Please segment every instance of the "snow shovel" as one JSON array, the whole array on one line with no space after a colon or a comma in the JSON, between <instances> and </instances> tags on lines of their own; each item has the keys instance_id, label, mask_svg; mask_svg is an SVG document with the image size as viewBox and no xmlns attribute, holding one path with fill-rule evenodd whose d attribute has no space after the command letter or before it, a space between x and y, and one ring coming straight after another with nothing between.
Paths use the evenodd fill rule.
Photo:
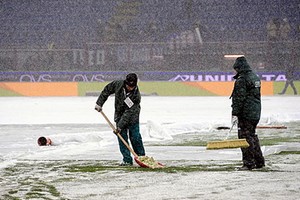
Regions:
<instances>
[{"instance_id":1,"label":"snow shovel","mask_svg":"<svg viewBox=\"0 0 300 200\"><path fill-rule=\"evenodd\" d=\"M134 159L138 165L144 168L152 168L152 169L156 168L160 168L164 167L162 164L156 161L151 157L145 156L138 156L125 140L123 138L113 125L108 118L104 113L105 112L101 111L100 112L103 116L111 128L112 128L114 132L123 143L133 155L134 157Z\"/></svg>"},{"instance_id":2,"label":"snow shovel","mask_svg":"<svg viewBox=\"0 0 300 200\"><path fill-rule=\"evenodd\" d=\"M207 145L206 149L210 150L217 149L234 148L245 148L250 146L246 140L247 139L243 139L227 140L227 139L233 128L233 126L236 124L232 124L232 125L225 139L226 140L220 141L212 141L207 143Z\"/></svg>"}]
</instances>

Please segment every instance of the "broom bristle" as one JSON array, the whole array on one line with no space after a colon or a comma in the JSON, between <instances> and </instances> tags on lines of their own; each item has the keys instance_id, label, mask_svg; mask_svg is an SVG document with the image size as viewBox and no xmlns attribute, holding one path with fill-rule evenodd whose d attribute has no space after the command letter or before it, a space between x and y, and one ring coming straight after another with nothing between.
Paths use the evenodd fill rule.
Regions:
<instances>
[{"instance_id":1,"label":"broom bristle","mask_svg":"<svg viewBox=\"0 0 300 200\"><path fill-rule=\"evenodd\" d=\"M207 149L216 149L233 148L245 148L250 146L246 140L247 139L235 139L237 140L232 140L216 141L208 142L207 145Z\"/></svg>"}]
</instances>

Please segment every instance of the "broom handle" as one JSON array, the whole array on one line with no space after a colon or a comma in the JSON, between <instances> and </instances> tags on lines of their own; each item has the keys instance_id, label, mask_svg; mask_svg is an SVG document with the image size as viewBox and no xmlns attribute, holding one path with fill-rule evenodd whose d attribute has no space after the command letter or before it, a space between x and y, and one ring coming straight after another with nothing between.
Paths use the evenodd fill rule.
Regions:
<instances>
[{"instance_id":1,"label":"broom handle","mask_svg":"<svg viewBox=\"0 0 300 200\"><path fill-rule=\"evenodd\" d=\"M225 140L227 140L229 136L229 135L231 132L235 124L236 123L233 123L229 131L226 136Z\"/></svg>"},{"instance_id":2,"label":"broom handle","mask_svg":"<svg viewBox=\"0 0 300 200\"><path fill-rule=\"evenodd\" d=\"M134 156L134 157L138 157L138 156L129 145L120 134L121 133L117 132L116 128L114 126L110 121L107 116L106 116L102 110L100 112L103 116L109 125L113 130L114 132L123 143Z\"/></svg>"}]
</instances>

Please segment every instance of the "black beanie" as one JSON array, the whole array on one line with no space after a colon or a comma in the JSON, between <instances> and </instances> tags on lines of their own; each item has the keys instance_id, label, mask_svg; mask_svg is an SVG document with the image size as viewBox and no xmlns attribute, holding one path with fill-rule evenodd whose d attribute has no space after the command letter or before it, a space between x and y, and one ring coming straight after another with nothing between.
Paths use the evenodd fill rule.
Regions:
<instances>
[{"instance_id":1,"label":"black beanie","mask_svg":"<svg viewBox=\"0 0 300 200\"><path fill-rule=\"evenodd\" d=\"M47 144L47 139L44 137L39 137L38 140L38 145L41 146L46 146Z\"/></svg>"},{"instance_id":2,"label":"black beanie","mask_svg":"<svg viewBox=\"0 0 300 200\"><path fill-rule=\"evenodd\" d=\"M131 73L127 75L125 80L125 84L131 87L133 87L137 86L137 81L138 79L136 74L135 73Z\"/></svg>"},{"instance_id":3,"label":"black beanie","mask_svg":"<svg viewBox=\"0 0 300 200\"><path fill-rule=\"evenodd\" d=\"M243 55L242 57L238 57L235 62L233 66L234 69L238 72L246 71L250 71L252 70L245 57Z\"/></svg>"},{"instance_id":4,"label":"black beanie","mask_svg":"<svg viewBox=\"0 0 300 200\"><path fill-rule=\"evenodd\" d=\"M243 66L246 62L247 64L247 61L245 57L243 55L242 57L238 57L235 62L233 66L234 69L238 69L242 67L240 66Z\"/></svg>"}]
</instances>

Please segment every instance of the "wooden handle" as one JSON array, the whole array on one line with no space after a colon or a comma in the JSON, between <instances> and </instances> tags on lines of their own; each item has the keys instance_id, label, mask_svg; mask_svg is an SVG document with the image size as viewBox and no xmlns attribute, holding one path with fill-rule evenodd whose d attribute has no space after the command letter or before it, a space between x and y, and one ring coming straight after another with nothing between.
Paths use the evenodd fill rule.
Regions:
<instances>
[{"instance_id":1,"label":"wooden handle","mask_svg":"<svg viewBox=\"0 0 300 200\"><path fill-rule=\"evenodd\" d=\"M100 112L103 116L109 125L113 130L118 137L128 149L134 156L134 157L138 157L138 156L129 145L120 134L121 133L117 132L116 128L114 126L110 121L107 116L106 116L102 110Z\"/></svg>"},{"instance_id":2,"label":"wooden handle","mask_svg":"<svg viewBox=\"0 0 300 200\"><path fill-rule=\"evenodd\" d=\"M114 131L116 131L116 129L112 123L110 121L103 111L101 110L100 112L103 116L107 122L113 130Z\"/></svg>"}]
</instances>

